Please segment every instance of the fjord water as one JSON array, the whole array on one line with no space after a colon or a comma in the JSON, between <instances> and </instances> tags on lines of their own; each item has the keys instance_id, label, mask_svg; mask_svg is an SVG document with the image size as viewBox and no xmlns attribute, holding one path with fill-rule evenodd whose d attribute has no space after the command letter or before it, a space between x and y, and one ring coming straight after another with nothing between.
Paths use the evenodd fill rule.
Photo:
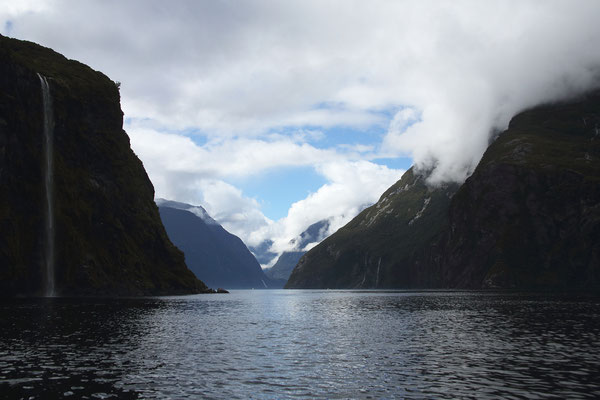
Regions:
<instances>
[{"instance_id":1,"label":"fjord water","mask_svg":"<svg viewBox=\"0 0 600 400\"><path fill-rule=\"evenodd\" d=\"M1 310L2 329L0 347L0 398L48 398L54 395L70 398L405 398L600 398L600 298L564 295L448 292L249 290L229 294L130 299L70 299L58 298L3 300Z\"/></svg>"}]
</instances>

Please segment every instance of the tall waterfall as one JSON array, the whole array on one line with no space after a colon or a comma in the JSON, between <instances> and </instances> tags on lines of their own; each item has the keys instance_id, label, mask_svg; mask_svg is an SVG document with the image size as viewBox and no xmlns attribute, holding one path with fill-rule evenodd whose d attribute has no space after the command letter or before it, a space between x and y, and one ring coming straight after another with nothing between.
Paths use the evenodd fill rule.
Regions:
<instances>
[{"instance_id":1,"label":"tall waterfall","mask_svg":"<svg viewBox=\"0 0 600 400\"><path fill-rule=\"evenodd\" d=\"M54 253L55 249L54 242L55 238L54 225L54 204L53 181L53 145L54 119L52 101L50 94L50 88L46 78L38 73L39 78L41 83L44 115L44 137L45 169L44 173L46 204L45 223L45 255L46 277L45 296L50 297L54 296L55 292L55 270L54 272L55 257Z\"/></svg>"}]
</instances>

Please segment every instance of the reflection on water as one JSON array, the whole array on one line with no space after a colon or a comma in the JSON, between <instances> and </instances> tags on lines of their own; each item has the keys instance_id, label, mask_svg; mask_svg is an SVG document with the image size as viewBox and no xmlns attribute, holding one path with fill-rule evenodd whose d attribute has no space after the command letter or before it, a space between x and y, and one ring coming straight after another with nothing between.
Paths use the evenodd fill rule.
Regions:
<instances>
[{"instance_id":1,"label":"reflection on water","mask_svg":"<svg viewBox=\"0 0 600 400\"><path fill-rule=\"evenodd\" d=\"M47 398L53 395L68 398L452 398L600 398L600 298L563 296L435 292L280 291L235 291L230 294L120 300L84 300L58 299L15 300L0 302L0 395L4 398Z\"/></svg>"}]
</instances>

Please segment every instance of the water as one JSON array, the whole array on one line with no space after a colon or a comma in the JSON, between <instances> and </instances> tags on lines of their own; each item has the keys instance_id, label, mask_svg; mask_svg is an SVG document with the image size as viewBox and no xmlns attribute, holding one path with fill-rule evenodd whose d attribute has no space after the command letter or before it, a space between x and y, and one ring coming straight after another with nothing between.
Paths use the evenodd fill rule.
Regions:
<instances>
[{"instance_id":1,"label":"water","mask_svg":"<svg viewBox=\"0 0 600 400\"><path fill-rule=\"evenodd\" d=\"M44 135L44 152L45 156L44 177L46 203L45 222L45 250L46 276L45 295L50 297L54 295L55 290L54 286L54 264L55 260L54 251L54 240L55 236L54 229L54 209L53 178L54 173L53 169L53 142L54 120L52 104L52 99L50 93L50 88L46 78L38 73L41 85L42 93L44 121L43 133Z\"/></svg>"},{"instance_id":2,"label":"water","mask_svg":"<svg viewBox=\"0 0 600 400\"><path fill-rule=\"evenodd\" d=\"M261 291L235 291L230 294L181 297L108 300L77 300L57 298L11 300L0 303L1 316L0 371L0 398L49 398L52 394L70 398L226 398L546 398L600 398L600 298L562 296L434 292L417 293L403 292L265 290Z\"/></svg>"}]
</instances>

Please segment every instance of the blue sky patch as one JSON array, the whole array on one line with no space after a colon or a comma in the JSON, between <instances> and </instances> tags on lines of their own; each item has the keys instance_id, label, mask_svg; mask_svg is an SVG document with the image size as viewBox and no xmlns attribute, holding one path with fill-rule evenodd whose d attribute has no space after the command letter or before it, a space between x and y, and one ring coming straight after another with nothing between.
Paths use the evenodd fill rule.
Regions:
<instances>
[{"instance_id":1,"label":"blue sky patch","mask_svg":"<svg viewBox=\"0 0 600 400\"><path fill-rule=\"evenodd\" d=\"M302 199L306 198L309 193L314 193L323 185L328 181L315 171L313 167L305 166L303 167L289 167L272 170L256 175L251 176L238 180L230 180L230 183L241 189L245 196L258 199L269 199L267 200L261 200L261 210L265 216L273 220L277 220L286 216L291 204Z\"/></svg>"}]
</instances>

